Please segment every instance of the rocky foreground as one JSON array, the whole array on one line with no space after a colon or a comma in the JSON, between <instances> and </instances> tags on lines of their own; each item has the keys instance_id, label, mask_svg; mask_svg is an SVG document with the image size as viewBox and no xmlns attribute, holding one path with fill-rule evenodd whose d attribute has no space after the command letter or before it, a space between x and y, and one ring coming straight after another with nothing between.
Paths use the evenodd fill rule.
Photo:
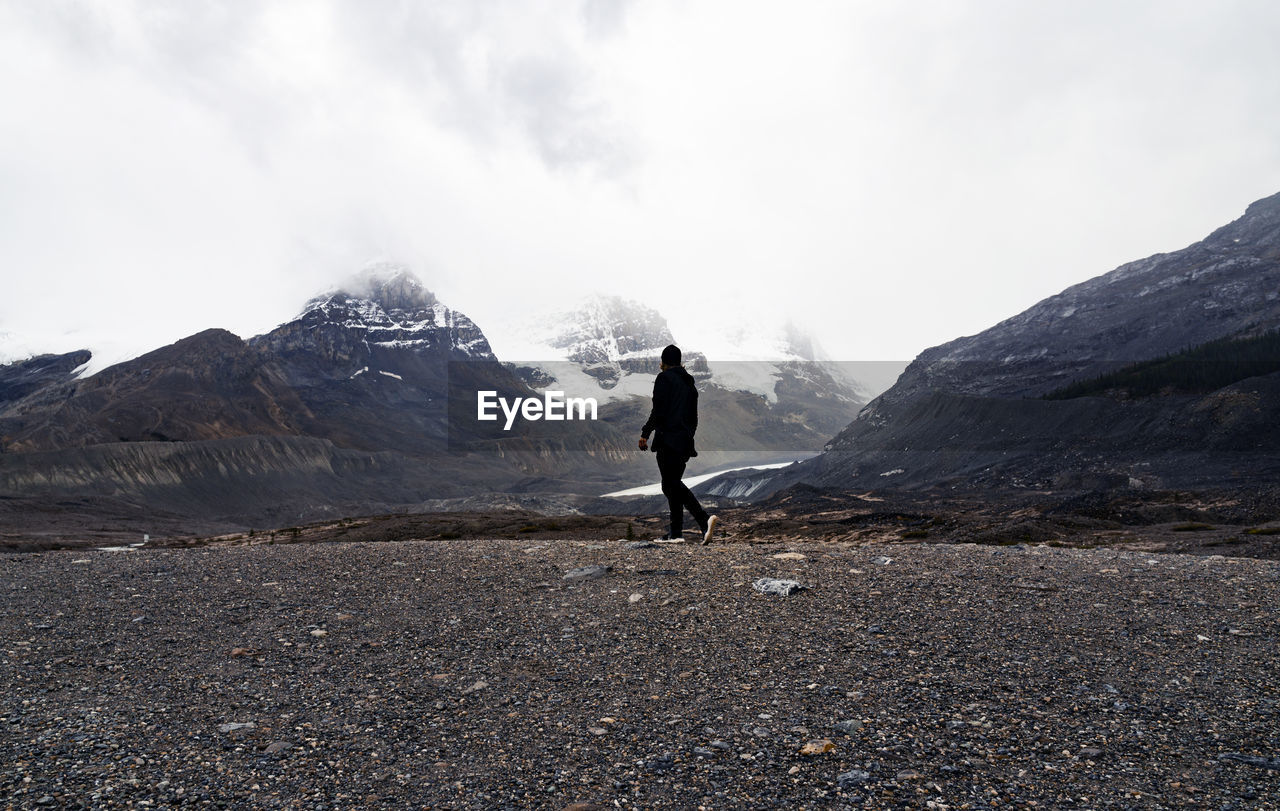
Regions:
<instances>
[{"instance_id":1,"label":"rocky foreground","mask_svg":"<svg viewBox=\"0 0 1280 811\"><path fill-rule=\"evenodd\" d=\"M0 805L12 807L590 807L1053 808L1274 808L1280 791L1280 682L1276 679L1280 564L1263 560L1038 547L733 543L703 547L658 547L637 542L448 540L424 542L301 544L13 555L0 559L0 680ZM752 588L761 577L798 581L804 588L779 597Z\"/></svg>"}]
</instances>

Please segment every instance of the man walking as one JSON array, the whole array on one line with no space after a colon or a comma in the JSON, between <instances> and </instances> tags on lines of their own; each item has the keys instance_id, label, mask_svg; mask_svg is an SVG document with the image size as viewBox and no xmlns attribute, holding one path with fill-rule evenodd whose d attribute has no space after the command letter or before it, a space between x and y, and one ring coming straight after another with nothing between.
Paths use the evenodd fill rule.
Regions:
<instances>
[{"instance_id":1,"label":"man walking","mask_svg":"<svg viewBox=\"0 0 1280 811\"><path fill-rule=\"evenodd\" d=\"M699 527L703 545L710 541L719 518L709 515L681 479L689 458L697 455L694 445L694 436L697 426L697 393L693 377L681 366L682 354L675 344L666 346L661 354L660 373L655 380L652 411L642 430L639 446L641 450L649 449L649 436L656 431L651 449L656 452L662 490L667 499L670 511L669 533L662 540L677 542L683 541L683 511L687 508Z\"/></svg>"}]
</instances>

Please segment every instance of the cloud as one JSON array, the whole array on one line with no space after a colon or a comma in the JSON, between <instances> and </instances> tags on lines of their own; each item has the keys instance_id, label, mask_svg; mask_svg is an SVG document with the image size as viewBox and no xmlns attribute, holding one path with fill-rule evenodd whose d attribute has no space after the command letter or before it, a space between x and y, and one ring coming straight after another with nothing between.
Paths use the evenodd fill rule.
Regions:
<instances>
[{"instance_id":1,"label":"cloud","mask_svg":"<svg viewBox=\"0 0 1280 811\"><path fill-rule=\"evenodd\" d=\"M626 3L591 0L581 5L577 14L558 13L564 5L514 2L477 3L459 0L426 4L380 0L336 5L338 23L362 62L377 67L380 79L397 84L435 120L461 132L472 142L497 149L511 130L520 133L549 167L556 169L587 169L613 175L627 171L635 162L637 146L629 142L626 125L609 104L595 76L590 57L593 42L610 37L624 24Z\"/></svg>"},{"instance_id":2,"label":"cloud","mask_svg":"<svg viewBox=\"0 0 1280 811\"><path fill-rule=\"evenodd\" d=\"M155 345L213 325L250 335L291 316L305 299L377 258L405 262L445 301L496 334L516 315L553 310L557 300L596 290L644 301L677 325L794 318L838 359L902 357L1012 315L1038 299L1123 262L1198 239L1280 185L1280 10L1262 0L1039 3L707 2L396 0L55 0L0 4L0 267L4 268L0 329L63 341Z\"/></svg>"}]
</instances>

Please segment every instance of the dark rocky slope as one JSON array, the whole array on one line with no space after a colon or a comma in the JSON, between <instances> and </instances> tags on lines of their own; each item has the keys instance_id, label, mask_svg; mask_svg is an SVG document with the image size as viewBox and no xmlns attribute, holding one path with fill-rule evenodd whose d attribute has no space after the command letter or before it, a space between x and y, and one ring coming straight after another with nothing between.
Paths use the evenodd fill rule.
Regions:
<instances>
[{"instance_id":1,"label":"dark rocky slope","mask_svg":"<svg viewBox=\"0 0 1280 811\"><path fill-rule=\"evenodd\" d=\"M1244 216L1185 249L1134 262L1069 289L985 331L922 352L891 389L868 404L817 460L781 474L732 484L738 494L772 492L799 481L839 487L870 488L931 486L1044 489L1142 488L1242 486L1279 480L1280 374L1238 379L1213 391L1186 391L1173 386L1137 398L1119 390L1050 401L1042 398L1076 382L1226 338L1247 338L1280 328L1280 194L1252 204Z\"/></svg>"},{"instance_id":2,"label":"dark rocky slope","mask_svg":"<svg viewBox=\"0 0 1280 811\"><path fill-rule=\"evenodd\" d=\"M85 350L59 355L43 355L6 365L0 366L0 409L9 403L18 401L46 387L60 383L72 377L76 370L90 360L91 353Z\"/></svg>"}]
</instances>

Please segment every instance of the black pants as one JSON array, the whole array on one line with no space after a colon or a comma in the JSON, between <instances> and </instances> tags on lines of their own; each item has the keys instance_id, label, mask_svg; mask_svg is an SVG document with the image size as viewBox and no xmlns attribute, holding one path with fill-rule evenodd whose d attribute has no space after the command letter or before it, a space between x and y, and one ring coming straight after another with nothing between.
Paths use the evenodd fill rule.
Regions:
<instances>
[{"instance_id":1,"label":"black pants","mask_svg":"<svg viewBox=\"0 0 1280 811\"><path fill-rule=\"evenodd\" d=\"M662 491L667 499L670 511L670 533L673 537L681 534L683 529L683 510L687 508L699 527L705 531L708 519L708 514L699 503L694 495L681 480L689 457L660 447L656 453L661 479Z\"/></svg>"}]
</instances>

